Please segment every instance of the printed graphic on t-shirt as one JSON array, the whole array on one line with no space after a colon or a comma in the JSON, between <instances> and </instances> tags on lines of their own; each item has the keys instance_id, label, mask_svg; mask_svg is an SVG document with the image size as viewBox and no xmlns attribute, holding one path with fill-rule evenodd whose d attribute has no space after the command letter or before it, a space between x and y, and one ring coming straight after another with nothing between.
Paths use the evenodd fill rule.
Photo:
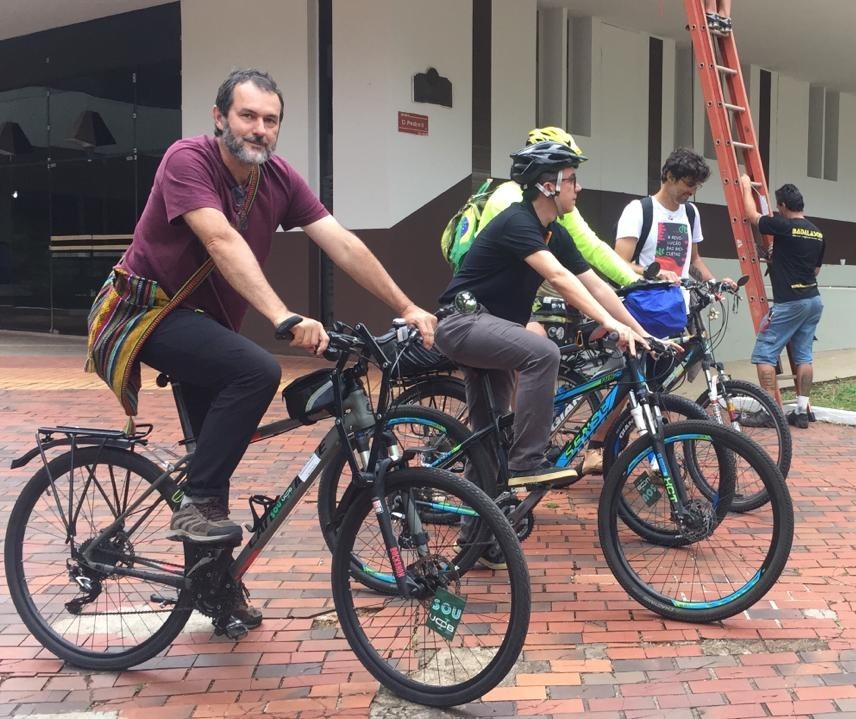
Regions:
<instances>
[{"instance_id":1,"label":"printed graphic on t-shirt","mask_svg":"<svg viewBox=\"0 0 856 719\"><path fill-rule=\"evenodd\" d=\"M682 276L687 256L690 238L688 225L684 223L670 222L659 222L658 227L657 242L655 254L655 260L659 263L661 270L668 270Z\"/></svg>"}]
</instances>

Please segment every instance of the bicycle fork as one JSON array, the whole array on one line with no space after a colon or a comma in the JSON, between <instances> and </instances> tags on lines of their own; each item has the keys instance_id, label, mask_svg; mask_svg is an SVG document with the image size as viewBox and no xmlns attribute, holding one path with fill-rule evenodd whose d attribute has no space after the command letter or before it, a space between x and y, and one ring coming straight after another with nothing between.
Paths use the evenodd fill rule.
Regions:
<instances>
[{"instance_id":1,"label":"bicycle fork","mask_svg":"<svg viewBox=\"0 0 856 719\"><path fill-rule=\"evenodd\" d=\"M646 458L651 470L662 484L670 505L671 520L683 528L690 513L688 508L691 501L688 496L686 488L682 482L675 479L677 475L669 461L669 452L666 447L664 437L664 425L659 407L656 403L649 402L647 393L638 400L632 391L629 396L632 417L639 433L650 437L652 450ZM647 478L641 477L635 484L645 502L655 499L656 490Z\"/></svg>"},{"instance_id":2,"label":"bicycle fork","mask_svg":"<svg viewBox=\"0 0 856 719\"><path fill-rule=\"evenodd\" d=\"M372 503L390 563L396 584L401 595L407 597L415 596L419 589L416 583L408 576L401 553L399 543L392 525L392 516L385 498L385 477L388 469L396 460L386 458L378 460L373 485L374 495ZM402 509L420 558L428 553L425 544L426 538L419 515L410 496Z\"/></svg>"}]
</instances>

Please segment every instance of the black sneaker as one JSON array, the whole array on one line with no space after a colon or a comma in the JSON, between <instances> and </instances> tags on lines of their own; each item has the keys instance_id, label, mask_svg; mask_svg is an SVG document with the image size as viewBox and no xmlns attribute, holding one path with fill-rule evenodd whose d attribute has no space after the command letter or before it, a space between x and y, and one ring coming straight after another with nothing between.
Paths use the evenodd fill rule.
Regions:
<instances>
[{"instance_id":1,"label":"black sneaker","mask_svg":"<svg viewBox=\"0 0 856 719\"><path fill-rule=\"evenodd\" d=\"M575 470L569 467L557 467L546 461L537 467L530 470L511 470L508 482L508 487L517 487L535 485L552 484L564 480L575 479L579 476Z\"/></svg>"},{"instance_id":2,"label":"black sneaker","mask_svg":"<svg viewBox=\"0 0 856 719\"><path fill-rule=\"evenodd\" d=\"M709 31L716 33L721 32L720 16L714 13L706 13L705 16L706 21Z\"/></svg>"},{"instance_id":3,"label":"black sneaker","mask_svg":"<svg viewBox=\"0 0 856 719\"><path fill-rule=\"evenodd\" d=\"M793 426L803 429L807 429L809 425L809 420L806 413L802 413L795 411L791 411L787 416L788 423Z\"/></svg>"},{"instance_id":4,"label":"black sneaker","mask_svg":"<svg viewBox=\"0 0 856 719\"><path fill-rule=\"evenodd\" d=\"M501 552L497 549L490 548L480 557L476 560L476 564L488 569L497 570L504 570L508 568L504 557ZM453 544L455 553L463 552L463 548L467 545L468 541L460 538Z\"/></svg>"},{"instance_id":5,"label":"black sneaker","mask_svg":"<svg viewBox=\"0 0 856 719\"><path fill-rule=\"evenodd\" d=\"M752 428L775 428L775 424L772 417L764 410L759 410L755 411L741 411L738 416L738 421L742 426Z\"/></svg>"},{"instance_id":6,"label":"black sneaker","mask_svg":"<svg viewBox=\"0 0 856 719\"><path fill-rule=\"evenodd\" d=\"M240 526L230 520L228 511L222 499L215 497L209 497L196 500L181 507L175 511L171 519L170 528L167 533L168 538L183 540L199 543L240 543L242 536L242 531Z\"/></svg>"}]
</instances>

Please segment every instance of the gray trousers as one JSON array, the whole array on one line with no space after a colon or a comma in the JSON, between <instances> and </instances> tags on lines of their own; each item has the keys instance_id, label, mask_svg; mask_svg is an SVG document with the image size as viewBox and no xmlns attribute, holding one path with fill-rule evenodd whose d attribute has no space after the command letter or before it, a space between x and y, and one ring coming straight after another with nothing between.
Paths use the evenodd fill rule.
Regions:
<instances>
[{"instance_id":1,"label":"gray trousers","mask_svg":"<svg viewBox=\"0 0 856 719\"><path fill-rule=\"evenodd\" d=\"M496 407L504 413L510 409L514 388L515 371L519 372L516 395L516 408L514 424L514 440L509 457L509 469L513 471L530 470L540 465L544 460L553 414L553 399L560 358L559 348L551 341L528 331L523 326L494 316L481 309L473 314L454 314L440 321L436 332L435 341L440 350L460 366L464 374L471 427L475 431L491 423L491 413L481 385L481 373L471 368L486 370L490 379Z\"/></svg>"}]
</instances>

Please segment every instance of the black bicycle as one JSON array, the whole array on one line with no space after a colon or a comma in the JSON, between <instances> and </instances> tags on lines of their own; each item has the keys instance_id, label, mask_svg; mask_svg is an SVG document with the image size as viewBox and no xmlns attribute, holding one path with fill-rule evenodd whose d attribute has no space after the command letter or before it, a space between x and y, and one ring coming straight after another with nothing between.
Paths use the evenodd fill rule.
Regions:
<instances>
[{"instance_id":1,"label":"black bicycle","mask_svg":"<svg viewBox=\"0 0 856 719\"><path fill-rule=\"evenodd\" d=\"M245 589L241 579L327 464L344 453L355 490L339 524L331 572L333 599L340 627L356 655L380 682L405 699L433 706L451 706L476 699L499 683L519 656L527 633L531 601L528 570L516 536L498 507L474 484L445 471L424 466L418 449L402 448L395 429L386 422L390 378L383 376L378 400L373 404L362 380L367 356L384 367L389 365L375 338L360 324L353 333L331 333L329 355L337 360L335 369L316 371L290 384L283 393L291 418L260 427L253 441L261 441L320 419L333 418L335 423L288 486L276 497L253 496L251 537L235 557L231 547L184 544L165 538L171 515L180 502L194 444L179 384L172 383L189 453L161 468L141 453L152 427L144 424L133 436L112 430L65 427L39 428L36 447L12 463L17 468L40 456L43 464L21 492L10 515L5 541L6 578L16 610L38 641L56 656L87 669L118 670L140 664L169 646L195 610L211 618L216 631L239 639L247 628L231 616ZM499 545L508 568L490 572L475 568L485 548ZM466 545L457 542L462 517L476 530ZM365 586L367 579L384 591L375 592ZM49 460L53 449L67 450Z\"/></svg>"}]
</instances>

